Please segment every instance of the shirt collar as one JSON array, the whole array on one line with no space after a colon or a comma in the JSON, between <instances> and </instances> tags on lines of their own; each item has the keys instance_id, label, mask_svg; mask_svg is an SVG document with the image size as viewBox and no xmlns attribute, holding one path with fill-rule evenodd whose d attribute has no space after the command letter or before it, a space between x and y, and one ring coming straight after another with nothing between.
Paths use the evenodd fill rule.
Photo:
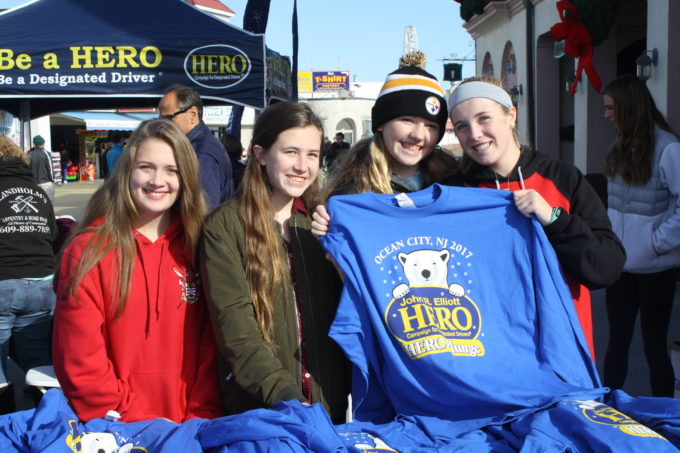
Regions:
<instances>
[{"instance_id":1,"label":"shirt collar","mask_svg":"<svg viewBox=\"0 0 680 453\"><path fill-rule=\"evenodd\" d=\"M298 212L300 212L306 215L308 215L308 213L304 203L300 197L295 197L293 203L291 210L291 213L294 214Z\"/></svg>"}]
</instances>

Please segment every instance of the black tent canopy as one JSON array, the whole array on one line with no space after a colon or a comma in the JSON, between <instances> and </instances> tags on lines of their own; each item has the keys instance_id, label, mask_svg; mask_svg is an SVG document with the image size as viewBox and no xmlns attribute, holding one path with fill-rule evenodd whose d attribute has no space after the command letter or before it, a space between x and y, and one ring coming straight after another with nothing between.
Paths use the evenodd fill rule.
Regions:
<instances>
[{"instance_id":1,"label":"black tent canopy","mask_svg":"<svg viewBox=\"0 0 680 453\"><path fill-rule=\"evenodd\" d=\"M207 105L231 104L260 108L265 107L265 49L264 36L246 32L204 13L183 0L118 0L114 2L97 2L89 0L38 0L0 14L0 108L26 120L61 111L114 108L155 107L167 87L177 83L191 86L199 92Z\"/></svg>"}]
</instances>

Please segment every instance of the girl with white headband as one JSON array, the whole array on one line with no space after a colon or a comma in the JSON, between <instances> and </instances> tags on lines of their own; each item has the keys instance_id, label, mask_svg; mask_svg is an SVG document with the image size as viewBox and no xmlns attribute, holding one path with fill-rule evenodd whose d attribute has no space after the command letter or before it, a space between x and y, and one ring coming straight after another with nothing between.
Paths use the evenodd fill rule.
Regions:
<instances>
[{"instance_id":1,"label":"girl with white headband","mask_svg":"<svg viewBox=\"0 0 680 453\"><path fill-rule=\"evenodd\" d=\"M500 81L491 77L475 77L462 82L452 94L449 103L449 112L456 135L464 151L461 172L445 181L450 185L493 188L512 191L516 206L526 216L535 215L553 246L565 272L579 318L594 359L590 296L588 290L609 286L618 278L625 260L625 253L621 244L613 232L604 207L598 196L579 170L568 163L554 160L543 154L519 145L516 128L517 111Z\"/></svg>"}]
</instances>

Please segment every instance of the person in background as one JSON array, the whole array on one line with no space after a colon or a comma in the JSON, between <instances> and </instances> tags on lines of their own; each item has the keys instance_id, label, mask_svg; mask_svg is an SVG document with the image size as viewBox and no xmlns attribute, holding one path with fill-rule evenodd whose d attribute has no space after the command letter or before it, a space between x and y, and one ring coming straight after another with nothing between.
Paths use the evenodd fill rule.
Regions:
<instances>
[{"instance_id":1,"label":"person in background","mask_svg":"<svg viewBox=\"0 0 680 453\"><path fill-rule=\"evenodd\" d=\"M225 133L222 137L221 141L229 156L231 162L233 183L236 190L239 186L242 179L245 168L245 163L241 161L241 159L243 152L243 147L239 139L234 134Z\"/></svg>"},{"instance_id":2,"label":"person in background","mask_svg":"<svg viewBox=\"0 0 680 453\"><path fill-rule=\"evenodd\" d=\"M103 141L99 143L100 151L100 177L104 179L108 178L109 174L107 158L107 154L112 145L110 142Z\"/></svg>"},{"instance_id":3,"label":"person in background","mask_svg":"<svg viewBox=\"0 0 680 453\"><path fill-rule=\"evenodd\" d=\"M85 163L85 167L87 176L87 180L92 181L96 180L96 169L95 164L93 159L92 159L87 158Z\"/></svg>"},{"instance_id":4,"label":"person in background","mask_svg":"<svg viewBox=\"0 0 680 453\"><path fill-rule=\"evenodd\" d=\"M322 122L305 103L277 103L265 109L256 122L243 180L235 197L214 211L206 222L199 249L202 276L221 359L220 381L223 385L223 407L228 414L238 413L255 408L269 408L277 402L295 399L310 403L321 402L334 423L344 423L349 391L349 363L337 345L327 335L336 311L342 285L335 270L325 258L321 246L311 234L308 214L315 204L323 134Z\"/></svg>"},{"instance_id":5,"label":"person in background","mask_svg":"<svg viewBox=\"0 0 680 453\"><path fill-rule=\"evenodd\" d=\"M69 151L65 148L63 143L59 144L60 149L59 152L60 156L61 170L62 180L62 184L67 184L67 176L69 161Z\"/></svg>"},{"instance_id":6,"label":"person in background","mask_svg":"<svg viewBox=\"0 0 680 453\"><path fill-rule=\"evenodd\" d=\"M111 134L111 141L112 145L105 154L107 165L107 174L111 175L115 172L115 167L120 157L124 151L123 142L123 135L120 131L116 131Z\"/></svg>"},{"instance_id":7,"label":"person in background","mask_svg":"<svg viewBox=\"0 0 680 453\"><path fill-rule=\"evenodd\" d=\"M198 163L190 143L178 127L168 120L156 119L143 122L133 134L113 173L93 195L73 238L63 252L57 273L53 347L54 370L63 390L78 417L84 421L106 416L109 410L117 411L125 423L162 417L180 423L195 417L211 418L220 415L214 338L198 279L194 256L206 209L198 178Z\"/></svg>"},{"instance_id":8,"label":"person in background","mask_svg":"<svg viewBox=\"0 0 680 453\"><path fill-rule=\"evenodd\" d=\"M322 151L322 161L324 169L325 169L326 165L325 166L326 158L326 157L329 153L333 143L331 141L327 135L324 139L324 145Z\"/></svg>"},{"instance_id":9,"label":"person in background","mask_svg":"<svg viewBox=\"0 0 680 453\"><path fill-rule=\"evenodd\" d=\"M456 135L464 152L460 173L445 181L449 185L493 188L513 191L513 197L518 210L527 216L535 216L541 224L565 272L576 310L593 358L595 357L590 296L589 290L610 286L619 276L625 260L625 253L621 243L613 232L603 204L583 175L571 164L550 159L544 154L519 145L516 127L517 111L501 82L490 76L470 78L460 84L452 94L449 103L450 115Z\"/></svg>"},{"instance_id":10,"label":"person in background","mask_svg":"<svg viewBox=\"0 0 680 453\"><path fill-rule=\"evenodd\" d=\"M327 173L332 173L339 158L342 159L347 151L351 148L350 144L344 141L344 133L340 132L337 132L334 137L334 141L328 148L324 147L326 152L323 154L324 158L324 167Z\"/></svg>"},{"instance_id":11,"label":"person in background","mask_svg":"<svg viewBox=\"0 0 680 453\"><path fill-rule=\"evenodd\" d=\"M15 412L14 390L7 373L10 338L14 343L18 363L24 371L39 366L50 365L49 336L55 302L55 296L52 287L55 264L53 245L57 230L52 203L42 189L34 183L26 155L8 137L0 136L0 233L0 414Z\"/></svg>"},{"instance_id":12,"label":"person in background","mask_svg":"<svg viewBox=\"0 0 680 453\"><path fill-rule=\"evenodd\" d=\"M213 210L232 196L234 189L232 174L231 162L223 146L203 121L203 105L200 95L194 89L180 85L174 85L167 90L158 107L160 117L172 120L188 137L199 160L201 185L206 195L209 211Z\"/></svg>"},{"instance_id":13,"label":"person in background","mask_svg":"<svg viewBox=\"0 0 680 453\"><path fill-rule=\"evenodd\" d=\"M680 145L677 134L673 131L657 108L644 82L632 75L626 75L613 80L604 88L605 117L614 123L616 138L605 159L605 175L608 179L608 212L614 231L624 244L627 257L621 277L605 292L609 325L609 341L604 362L604 385L613 388L622 388L626 380L629 350L634 331L636 318L639 311L645 356L650 370L652 396L672 397L674 393L674 371L667 352L667 338L676 285L674 269L680 266Z\"/></svg>"},{"instance_id":14,"label":"person in background","mask_svg":"<svg viewBox=\"0 0 680 453\"><path fill-rule=\"evenodd\" d=\"M29 166L33 177L33 181L43 189L47 194L51 202L54 203L56 187L54 179L54 171L52 163L52 158L50 152L45 149L45 141L42 136L36 135L33 139L34 147L28 151Z\"/></svg>"}]
</instances>

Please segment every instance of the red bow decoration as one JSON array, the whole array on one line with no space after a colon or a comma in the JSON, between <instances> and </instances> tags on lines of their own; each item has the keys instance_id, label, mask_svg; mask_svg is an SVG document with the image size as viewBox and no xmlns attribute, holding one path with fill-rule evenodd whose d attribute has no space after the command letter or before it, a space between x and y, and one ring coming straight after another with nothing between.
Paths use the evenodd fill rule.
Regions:
<instances>
[{"instance_id":1,"label":"red bow decoration","mask_svg":"<svg viewBox=\"0 0 680 453\"><path fill-rule=\"evenodd\" d=\"M581 23L576 7L567 0L559 0L556 5L562 22L556 24L551 27L550 31L555 41L565 40L565 53L573 57L578 59L578 63L574 80L570 90L570 95L573 97L577 83L580 81L581 74L584 69L589 80L595 90L599 92L601 88L601 80L596 70L592 60L593 54L593 50L591 34L585 25Z\"/></svg>"}]
</instances>

